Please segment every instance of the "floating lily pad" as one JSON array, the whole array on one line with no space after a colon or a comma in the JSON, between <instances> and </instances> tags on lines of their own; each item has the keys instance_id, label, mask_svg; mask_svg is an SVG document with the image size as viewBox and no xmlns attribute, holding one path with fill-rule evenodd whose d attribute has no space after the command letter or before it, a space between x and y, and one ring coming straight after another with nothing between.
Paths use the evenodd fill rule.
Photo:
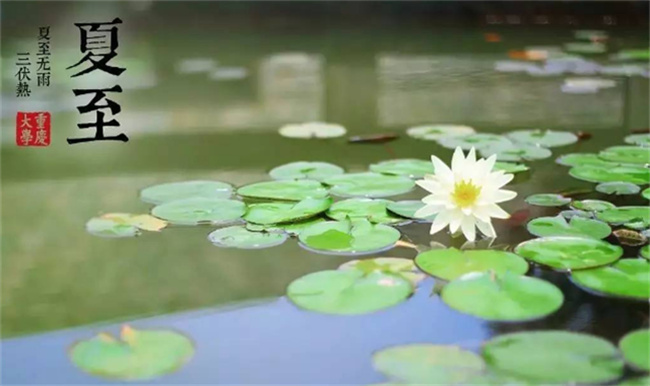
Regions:
<instances>
[{"instance_id":1,"label":"floating lily pad","mask_svg":"<svg viewBox=\"0 0 650 386\"><path fill-rule=\"evenodd\" d=\"M606 210L596 213L596 218L598 219L614 225L618 225L639 222L644 229L650 227L650 207L644 206L625 206Z\"/></svg>"},{"instance_id":2,"label":"floating lily pad","mask_svg":"<svg viewBox=\"0 0 650 386\"><path fill-rule=\"evenodd\" d=\"M249 230L243 226L233 226L219 229L217 229L208 235L208 239L215 245L221 247L247 249L258 249L271 247L279 245L285 242L288 237L285 233L265 232L258 232Z\"/></svg>"},{"instance_id":3,"label":"floating lily pad","mask_svg":"<svg viewBox=\"0 0 650 386\"><path fill-rule=\"evenodd\" d=\"M645 245L647 246L643 246L640 250L640 256L648 260L650 260L650 245Z\"/></svg>"},{"instance_id":4,"label":"floating lily pad","mask_svg":"<svg viewBox=\"0 0 650 386\"><path fill-rule=\"evenodd\" d=\"M419 200L406 200L402 201L392 202L387 205L387 210L391 212L403 217L422 221L426 221L431 222L435 218L435 214L427 217L416 217L415 214L418 210L425 206L423 202Z\"/></svg>"},{"instance_id":5,"label":"floating lily pad","mask_svg":"<svg viewBox=\"0 0 650 386\"><path fill-rule=\"evenodd\" d=\"M414 287L427 276L418 270L413 260L404 258L388 257L378 257L380 258L375 258L360 260L353 260L345 263L338 267L341 269L356 269L362 271L365 275L375 272L382 272L387 274L391 274L399 276L409 281Z\"/></svg>"},{"instance_id":6,"label":"floating lily pad","mask_svg":"<svg viewBox=\"0 0 650 386\"><path fill-rule=\"evenodd\" d=\"M627 182L604 182L597 185L595 189L599 192L606 194L625 195L638 194L640 191L640 187L634 184Z\"/></svg>"},{"instance_id":7,"label":"floating lily pad","mask_svg":"<svg viewBox=\"0 0 650 386\"><path fill-rule=\"evenodd\" d=\"M574 283L588 291L601 295L623 297L644 300L650 299L650 262L644 259L628 258L619 260L610 266L601 267L592 269L573 272L571 276Z\"/></svg>"},{"instance_id":8,"label":"floating lily pad","mask_svg":"<svg viewBox=\"0 0 650 386\"><path fill-rule=\"evenodd\" d=\"M598 156L607 161L630 164L645 164L650 162L650 149L636 146L613 146L615 147L610 147L600 152Z\"/></svg>"},{"instance_id":9,"label":"floating lily pad","mask_svg":"<svg viewBox=\"0 0 650 386\"><path fill-rule=\"evenodd\" d=\"M413 127L407 129L407 135L416 139L429 140L437 140L444 137L460 137L476 133L473 128L467 126L457 125L440 124L436 125L425 125Z\"/></svg>"},{"instance_id":10,"label":"floating lily pad","mask_svg":"<svg viewBox=\"0 0 650 386\"><path fill-rule=\"evenodd\" d=\"M612 162L606 161L600 158L599 158L597 154L589 153L571 153L559 157L556 159L556 163L566 166L597 166L610 167L618 165Z\"/></svg>"},{"instance_id":11,"label":"floating lily pad","mask_svg":"<svg viewBox=\"0 0 650 386\"><path fill-rule=\"evenodd\" d=\"M388 200L378 199L354 198L336 202L327 210L326 215L335 220L344 220L348 218L351 220L364 219L376 224L393 224L402 223L408 220L393 215L387 211L387 206L393 202Z\"/></svg>"},{"instance_id":12,"label":"floating lily pad","mask_svg":"<svg viewBox=\"0 0 650 386\"><path fill-rule=\"evenodd\" d=\"M243 202L235 200L223 199L191 198L189 199L177 200L156 206L152 210L153 215L174 224L181 225L187 225L210 224L216 225L229 223L239 219L246 212L246 206Z\"/></svg>"},{"instance_id":13,"label":"floating lily pad","mask_svg":"<svg viewBox=\"0 0 650 386\"><path fill-rule=\"evenodd\" d=\"M650 188L646 188L641 192L641 196L646 199L650 200Z\"/></svg>"},{"instance_id":14,"label":"floating lily pad","mask_svg":"<svg viewBox=\"0 0 650 386\"><path fill-rule=\"evenodd\" d=\"M86 224L86 229L88 233L96 236L112 238L127 237L132 237L136 236L140 233L138 228L135 226L130 224L118 222L107 218L96 217L89 220Z\"/></svg>"},{"instance_id":15,"label":"floating lily pad","mask_svg":"<svg viewBox=\"0 0 650 386\"><path fill-rule=\"evenodd\" d=\"M138 330L126 326L122 329L121 341L106 333L101 333L90 339L78 342L72 346L69 352L71 361L83 371L92 375L115 380L145 380L171 373L179 369L193 357L195 349L192 342L185 336L177 332L166 330Z\"/></svg>"},{"instance_id":16,"label":"floating lily pad","mask_svg":"<svg viewBox=\"0 0 650 386\"><path fill-rule=\"evenodd\" d=\"M327 254L348 255L370 254L386 250L392 248L399 239L401 234L395 229L385 225L379 224L372 224L365 220L357 220L353 221L330 221L316 224L305 229L299 234L299 240L302 246L308 249Z\"/></svg>"},{"instance_id":17,"label":"floating lily pad","mask_svg":"<svg viewBox=\"0 0 650 386\"><path fill-rule=\"evenodd\" d=\"M533 219L527 224L527 228L530 233L536 236L542 237L553 236L566 236L589 237L596 239L603 239L611 234L611 229L606 223L596 220L578 217L574 217L568 222L560 215L555 217L541 217Z\"/></svg>"},{"instance_id":18,"label":"floating lily pad","mask_svg":"<svg viewBox=\"0 0 650 386\"><path fill-rule=\"evenodd\" d=\"M493 168L494 171L503 171L506 173L517 173L529 170L529 167L524 164L519 163L505 162L496 162Z\"/></svg>"},{"instance_id":19,"label":"floating lily pad","mask_svg":"<svg viewBox=\"0 0 650 386\"><path fill-rule=\"evenodd\" d=\"M390 176L377 173L368 172L366 173L353 173L330 177L323 182L331 187L331 193L342 197L368 197L372 198L392 196L406 193L412 190L416 184L409 178L401 176Z\"/></svg>"},{"instance_id":20,"label":"floating lily pad","mask_svg":"<svg viewBox=\"0 0 650 386\"><path fill-rule=\"evenodd\" d=\"M573 201L570 206L575 209L584 211L593 212L599 212L607 209L611 209L616 207L615 205L609 202L600 200L583 200L579 201Z\"/></svg>"},{"instance_id":21,"label":"floating lily pad","mask_svg":"<svg viewBox=\"0 0 650 386\"><path fill-rule=\"evenodd\" d=\"M218 181L206 181L199 180L195 181L189 181L169 183L156 185L143 189L140 193L141 200L153 204L160 204L183 199L196 198L219 199L225 199L231 196L233 188L230 184Z\"/></svg>"},{"instance_id":22,"label":"floating lily pad","mask_svg":"<svg viewBox=\"0 0 650 386\"><path fill-rule=\"evenodd\" d=\"M536 129L534 130L524 130L514 131L506 134L508 138L515 142L520 143L537 146L550 147L558 147L568 145L577 142L578 138L576 135L570 132Z\"/></svg>"},{"instance_id":23,"label":"floating lily pad","mask_svg":"<svg viewBox=\"0 0 650 386\"><path fill-rule=\"evenodd\" d=\"M634 368L646 371L650 371L650 329L638 329L627 334L619 341L619 347L626 362L632 365Z\"/></svg>"},{"instance_id":24,"label":"floating lily pad","mask_svg":"<svg viewBox=\"0 0 650 386\"><path fill-rule=\"evenodd\" d=\"M321 217L313 217L306 220L301 221L293 223L289 223L268 225L262 225L250 223L246 223L246 229L256 232L284 232L288 234L293 236L297 236L301 231L310 226L318 223L327 221Z\"/></svg>"},{"instance_id":25,"label":"floating lily pad","mask_svg":"<svg viewBox=\"0 0 650 386\"><path fill-rule=\"evenodd\" d=\"M626 229L618 229L613 232L620 245L633 246L637 247L646 244L648 240L646 236L642 233L634 230Z\"/></svg>"},{"instance_id":26,"label":"floating lily pad","mask_svg":"<svg viewBox=\"0 0 650 386\"><path fill-rule=\"evenodd\" d=\"M526 203L532 205L550 207L554 207L563 206L570 203L571 199L563 196L559 194L536 194L529 196L525 199Z\"/></svg>"},{"instance_id":27,"label":"floating lily pad","mask_svg":"<svg viewBox=\"0 0 650 386\"><path fill-rule=\"evenodd\" d=\"M528 264L525 260L513 253L497 250L469 250L461 251L455 248L447 249L435 249L424 252L417 255L415 262L421 270L433 276L446 280L454 280L470 272L483 272L492 271L498 274L502 274L509 272L524 275L528 270Z\"/></svg>"},{"instance_id":28,"label":"floating lily pad","mask_svg":"<svg viewBox=\"0 0 650 386\"><path fill-rule=\"evenodd\" d=\"M389 377L406 383L417 384L436 384L443 385L458 384L477 376L484 371L485 363L480 356L456 346L427 344L411 344L407 345L396 346L381 350L375 353L372 358L374 368Z\"/></svg>"},{"instance_id":29,"label":"floating lily pad","mask_svg":"<svg viewBox=\"0 0 650 386\"><path fill-rule=\"evenodd\" d=\"M625 143L641 146L650 146L650 133L645 133L647 134L635 134L629 135L624 138Z\"/></svg>"},{"instance_id":30,"label":"floating lily pad","mask_svg":"<svg viewBox=\"0 0 650 386\"><path fill-rule=\"evenodd\" d=\"M406 280L399 276L377 272L366 274L359 270L327 270L308 274L290 283L287 289L287 297L300 308L312 311L329 314L341 314L345 315L369 313L393 306L405 300L413 291L413 286Z\"/></svg>"},{"instance_id":31,"label":"floating lily pad","mask_svg":"<svg viewBox=\"0 0 650 386\"><path fill-rule=\"evenodd\" d=\"M328 191L320 182L311 180L283 180L281 181L275 181L259 182L244 186L238 189L236 193L241 196L249 198L278 200L291 201L300 201L309 198L324 198L328 196Z\"/></svg>"},{"instance_id":32,"label":"floating lily pad","mask_svg":"<svg viewBox=\"0 0 650 386\"><path fill-rule=\"evenodd\" d=\"M499 161L521 161L526 160L530 161L544 159L549 157L553 154L549 149L532 145L516 143L509 144L500 144L481 147L480 152L481 155L486 158L492 155L496 155Z\"/></svg>"},{"instance_id":33,"label":"floating lily pad","mask_svg":"<svg viewBox=\"0 0 650 386\"><path fill-rule=\"evenodd\" d=\"M622 382L616 384L615 386L646 386L650 385L650 376L644 376L642 377L630 378Z\"/></svg>"},{"instance_id":34,"label":"floating lily pad","mask_svg":"<svg viewBox=\"0 0 650 386\"><path fill-rule=\"evenodd\" d=\"M439 139L438 142L441 146L451 149L455 149L456 147L460 147L464 150L469 150L473 147L480 150L485 147L494 146L507 146L511 145L511 141L504 136L495 134L481 133L477 133L461 137L444 137Z\"/></svg>"},{"instance_id":35,"label":"floating lily pad","mask_svg":"<svg viewBox=\"0 0 650 386\"><path fill-rule=\"evenodd\" d=\"M548 266L557 270L573 270L591 268L600 266L610 264L619 259L622 255L623 251L621 247L612 245L603 241L589 238L577 237L545 237L527 241L520 244L514 249L516 254L536 263Z\"/></svg>"},{"instance_id":36,"label":"floating lily pad","mask_svg":"<svg viewBox=\"0 0 650 386\"><path fill-rule=\"evenodd\" d=\"M248 222L263 225L291 222L304 220L326 211L332 203L332 198L307 198L297 203L277 202L253 204L248 206L248 210L243 218Z\"/></svg>"},{"instance_id":37,"label":"floating lily pad","mask_svg":"<svg viewBox=\"0 0 650 386\"><path fill-rule=\"evenodd\" d=\"M569 174L573 177L584 181L600 183L605 182L624 182L641 185L650 183L650 169L641 166L629 165L610 165L604 166L585 165L571 168Z\"/></svg>"},{"instance_id":38,"label":"floating lily pad","mask_svg":"<svg viewBox=\"0 0 650 386\"><path fill-rule=\"evenodd\" d=\"M371 164L369 168L372 172L392 175L403 176L411 178L421 178L428 174L434 174L435 170L431 161L415 159L397 159L395 160L384 161L375 164Z\"/></svg>"},{"instance_id":39,"label":"floating lily pad","mask_svg":"<svg viewBox=\"0 0 650 386\"><path fill-rule=\"evenodd\" d=\"M131 225L136 227L139 229L149 231L160 231L169 224L165 221L147 214L141 214L137 215L125 213L108 213L101 216L101 218L111 220L121 224Z\"/></svg>"},{"instance_id":40,"label":"floating lily pad","mask_svg":"<svg viewBox=\"0 0 650 386\"><path fill-rule=\"evenodd\" d=\"M291 124L283 126L279 130L280 135L291 138L309 139L314 138L333 138L342 136L346 134L346 129L341 125L319 122L307 122L309 123L297 124Z\"/></svg>"},{"instance_id":41,"label":"floating lily pad","mask_svg":"<svg viewBox=\"0 0 650 386\"><path fill-rule=\"evenodd\" d=\"M344 169L336 165L324 162L313 162L302 161L285 164L274 168L269 172L270 177L276 180L291 180L306 179L317 180L319 181L330 176L342 174L344 173Z\"/></svg>"},{"instance_id":42,"label":"floating lily pad","mask_svg":"<svg viewBox=\"0 0 650 386\"><path fill-rule=\"evenodd\" d=\"M576 39L587 40L592 41L590 40L599 39L605 39L609 38L607 32L600 30L577 30L573 32Z\"/></svg>"},{"instance_id":43,"label":"floating lily pad","mask_svg":"<svg viewBox=\"0 0 650 386\"><path fill-rule=\"evenodd\" d=\"M463 313L469 314L483 319L497 321L517 321L537 319L552 313L562 305L564 298L562 292L557 287L550 283L540 279L509 273L498 275L491 272L485 273L471 273L454 280L442 288L441 298L449 306Z\"/></svg>"},{"instance_id":44,"label":"floating lily pad","mask_svg":"<svg viewBox=\"0 0 650 386\"><path fill-rule=\"evenodd\" d=\"M574 53L585 54L598 54L606 52L606 47L603 43L591 42L586 43L580 42L572 42L564 44L564 50L568 52Z\"/></svg>"},{"instance_id":45,"label":"floating lily pad","mask_svg":"<svg viewBox=\"0 0 650 386\"><path fill-rule=\"evenodd\" d=\"M571 384L604 383L619 378L623 371L623 362L620 358L616 347L604 339L584 334L562 331L533 331L531 332L521 332L501 335L485 343L482 349L483 357L488 365L498 370L542 384Z\"/></svg>"}]
</instances>

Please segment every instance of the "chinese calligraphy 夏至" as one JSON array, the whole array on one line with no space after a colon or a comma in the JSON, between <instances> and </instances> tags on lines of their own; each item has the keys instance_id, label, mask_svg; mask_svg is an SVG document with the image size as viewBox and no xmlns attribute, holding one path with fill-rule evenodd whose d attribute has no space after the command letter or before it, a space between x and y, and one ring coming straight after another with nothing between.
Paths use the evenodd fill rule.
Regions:
<instances>
[{"instance_id":1,"label":"chinese calligraphy \u590f\u81f3","mask_svg":"<svg viewBox=\"0 0 650 386\"><path fill-rule=\"evenodd\" d=\"M84 55L81 60L66 69L77 68L86 62L86 66L70 77L77 77L94 71L99 70L117 77L127 69L111 65L108 62L117 56L118 40L118 30L116 25L123 22L117 17L111 22L97 23L74 23L80 29L80 51ZM106 92L122 93L122 88L118 85L108 88L84 89L73 89L74 96L94 94L91 101L87 105L76 107L81 114L95 112L95 122L81 123L77 125L79 129L95 128L95 135L91 137L77 138L67 138L68 143L73 144L86 142L111 140L116 141L128 142L128 137L123 133L113 136L105 135L104 128L109 127L119 127L120 123L116 119L106 120L104 110L108 110L113 117L121 112L121 105L106 97ZM104 99L105 104L98 104Z\"/></svg>"}]
</instances>

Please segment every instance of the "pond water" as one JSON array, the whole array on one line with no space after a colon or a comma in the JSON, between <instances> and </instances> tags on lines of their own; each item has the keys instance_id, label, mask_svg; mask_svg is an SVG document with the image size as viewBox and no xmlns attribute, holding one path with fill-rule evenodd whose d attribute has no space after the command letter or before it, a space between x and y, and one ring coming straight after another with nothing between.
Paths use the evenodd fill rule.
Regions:
<instances>
[{"instance_id":1,"label":"pond water","mask_svg":"<svg viewBox=\"0 0 650 386\"><path fill-rule=\"evenodd\" d=\"M432 153L449 162L452 151L435 143L406 137L405 128L423 123L452 123L472 126L480 132L501 133L518 129L540 128L592 133L591 139L552 149L552 158L527 163L532 170L518 174L509 186L519 196L502 207L517 216L511 221L496 221L497 244L510 248L533 237L524 229L527 219L558 214L559 209L527 205L527 195L591 189L596 185L571 178L566 167L553 162L561 154L597 151L622 142L634 130L648 128L648 76L606 76L616 84L592 94L562 93L565 76L545 76L495 71L495 62L509 60L507 52L529 46L559 46L573 40L571 28L442 27L386 25L370 20L353 25L333 22L310 24L297 16L256 21L256 12L236 12L208 3L194 3L191 9L174 3L155 4L118 2L97 4L65 3L56 11L51 5L28 3L3 4L3 62L36 39L39 25L50 25L53 38L53 85L25 101L14 98L12 68L3 69L2 162L2 295L3 379L10 383L90 383L102 381L79 372L68 361L65 350L76 340L87 338L105 327L113 332L121 322L181 330L193 339L198 350L193 360L180 371L156 381L162 383L370 384L385 379L371 368L371 353L390 345L421 342L454 344L476 350L484 340L502 333L525 330L554 329L585 332L617 342L625 333L648 324L648 304L596 297L574 286L564 274L534 267L529 274L557 284L566 301L556 313L537 321L522 323L489 322L453 311L432 292L435 280L428 278L410 299L394 307L364 316L329 316L299 310L283 297L290 281L312 272L335 268L352 258L319 254L300 247L294 239L265 250L220 249L206 240L214 226L175 227L133 238L105 239L85 233L85 221L103 212L147 213L152 206L138 200L139 190L158 183L196 179L213 179L239 186L269 179L269 169L293 161L323 161L339 165L349 172L365 171L371 163L398 158L428 159ZM119 80L122 87L120 122L130 142L68 145L64 138L78 135L76 105L70 89L84 81L71 80L64 69L78 60L77 32L72 23L88 19L123 18L119 53L128 69ZM349 135L397 133L401 138L384 144L350 144L345 137L326 140L285 139L276 132L285 122L332 121L346 127ZM53 112L53 144L46 149L16 147L13 128L16 110ZM442 232L430 237L427 223L398 226L404 239L425 249L433 242L460 247L465 239ZM617 48L648 48L647 31L612 27L608 31ZM613 197L594 192L579 197L611 200L617 205L648 205L639 195ZM415 249L398 247L374 256L416 257ZM421 199L426 193L418 188L390 200ZM484 38L486 31L500 34L501 42L488 44ZM638 250L626 249L626 256L635 257Z\"/></svg>"}]
</instances>

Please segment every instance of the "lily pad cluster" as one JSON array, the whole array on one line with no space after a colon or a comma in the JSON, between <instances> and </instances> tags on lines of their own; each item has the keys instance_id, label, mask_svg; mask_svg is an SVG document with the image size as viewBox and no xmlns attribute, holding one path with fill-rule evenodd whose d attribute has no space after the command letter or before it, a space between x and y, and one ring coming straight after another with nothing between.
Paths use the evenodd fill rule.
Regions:
<instances>
[{"instance_id":1,"label":"lily pad cluster","mask_svg":"<svg viewBox=\"0 0 650 386\"><path fill-rule=\"evenodd\" d=\"M647 331L638 331L639 337L625 338L621 341L621 350L606 340L590 335L572 332L548 330L511 333L498 336L483 343L478 353L456 345L441 345L426 343L419 343L388 347L374 353L372 357L373 368L387 377L387 384L455 384L478 385L486 384L505 385L578 384L606 383L620 379L624 372L625 365L620 353L627 359L630 354L636 359L647 358L647 343L645 353L640 346L641 334L647 334Z\"/></svg>"}]
</instances>

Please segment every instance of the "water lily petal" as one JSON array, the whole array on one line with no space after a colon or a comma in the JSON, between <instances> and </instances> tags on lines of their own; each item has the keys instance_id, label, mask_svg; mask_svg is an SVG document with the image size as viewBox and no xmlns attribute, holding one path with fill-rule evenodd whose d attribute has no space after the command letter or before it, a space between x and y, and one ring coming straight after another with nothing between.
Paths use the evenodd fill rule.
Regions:
<instances>
[{"instance_id":1,"label":"water lily petal","mask_svg":"<svg viewBox=\"0 0 650 386\"><path fill-rule=\"evenodd\" d=\"M517 193L513 191L505 190L499 190L494 193L493 200L494 198L494 203L499 203L511 200L517 196Z\"/></svg>"},{"instance_id":2,"label":"water lily petal","mask_svg":"<svg viewBox=\"0 0 650 386\"><path fill-rule=\"evenodd\" d=\"M461 224L461 228L464 235L468 241L473 242L475 239L476 234L475 223L474 217L470 216L466 216L462 219Z\"/></svg>"},{"instance_id":3,"label":"water lily petal","mask_svg":"<svg viewBox=\"0 0 650 386\"><path fill-rule=\"evenodd\" d=\"M496 237L496 233L490 221L484 221L478 220L477 222L476 220L476 225L481 232L482 233L486 236L490 238L494 238Z\"/></svg>"}]
</instances>

